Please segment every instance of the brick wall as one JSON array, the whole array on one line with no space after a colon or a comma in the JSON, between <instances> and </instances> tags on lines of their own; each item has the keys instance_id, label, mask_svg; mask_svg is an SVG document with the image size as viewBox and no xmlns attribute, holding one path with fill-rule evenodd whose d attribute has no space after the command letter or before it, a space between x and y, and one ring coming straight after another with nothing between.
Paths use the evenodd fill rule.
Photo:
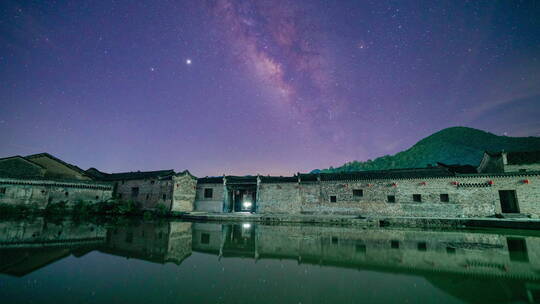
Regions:
<instances>
[{"instance_id":1,"label":"brick wall","mask_svg":"<svg viewBox=\"0 0 540 304\"><path fill-rule=\"evenodd\" d=\"M330 181L298 183L269 183L260 185L258 200L258 213L300 213L345 214L393 216L438 217L489 216L501 212L499 190L515 190L521 214L540 216L540 176L532 174L508 176L471 175L456 177L413 179L357 181ZM353 196L354 190L362 190L362 196ZM448 202L441 201L441 194L448 195ZM395 203L388 202L389 194L395 197ZM414 201L414 194L420 195L420 201Z\"/></svg>"}]
</instances>

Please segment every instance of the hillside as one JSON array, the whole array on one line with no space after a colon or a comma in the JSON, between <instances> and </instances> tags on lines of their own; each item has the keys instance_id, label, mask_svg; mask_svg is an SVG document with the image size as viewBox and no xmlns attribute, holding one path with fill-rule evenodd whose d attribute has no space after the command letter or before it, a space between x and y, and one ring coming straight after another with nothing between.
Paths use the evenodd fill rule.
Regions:
<instances>
[{"instance_id":1,"label":"hillside","mask_svg":"<svg viewBox=\"0 0 540 304\"><path fill-rule=\"evenodd\" d=\"M354 161L345 164L339 167L320 170L314 170L311 172L341 172L367 170L378 170L400 168L425 167L429 164L436 164L436 162L440 162L448 164L463 164L478 165L482 157L484 151L498 151L502 150L509 151L517 151L540 150L540 137L516 137L498 136L494 134L471 128L463 127L451 127L435 133L421 140L410 148L394 155L388 155L364 162Z\"/></svg>"}]
</instances>

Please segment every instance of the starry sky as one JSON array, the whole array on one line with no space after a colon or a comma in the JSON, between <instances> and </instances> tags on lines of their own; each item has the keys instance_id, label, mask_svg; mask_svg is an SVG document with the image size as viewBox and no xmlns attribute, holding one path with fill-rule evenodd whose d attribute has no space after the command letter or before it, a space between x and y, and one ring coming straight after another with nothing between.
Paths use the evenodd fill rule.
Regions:
<instances>
[{"instance_id":1,"label":"starry sky","mask_svg":"<svg viewBox=\"0 0 540 304\"><path fill-rule=\"evenodd\" d=\"M422 138L446 127L461 125L509 136L540 136L540 5L538 1L385 1L300 1L265 0L253 1L218 0L206 1L21 1L5 0L0 2L0 157L46 152L86 169L92 166L107 172L168 169L188 169L197 176L229 174L290 174L339 165L352 160L367 160L406 149Z\"/></svg>"}]
</instances>

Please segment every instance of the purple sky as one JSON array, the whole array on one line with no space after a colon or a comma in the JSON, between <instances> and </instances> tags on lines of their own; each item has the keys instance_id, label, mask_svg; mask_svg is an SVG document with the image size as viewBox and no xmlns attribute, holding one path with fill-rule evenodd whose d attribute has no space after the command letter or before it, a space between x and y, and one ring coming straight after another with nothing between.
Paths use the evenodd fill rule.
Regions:
<instances>
[{"instance_id":1,"label":"purple sky","mask_svg":"<svg viewBox=\"0 0 540 304\"><path fill-rule=\"evenodd\" d=\"M198 176L228 174L288 174L339 165L350 160L366 160L406 149L420 139L446 127L460 125L483 129L500 135L519 136L540 135L540 8L537 1L263 1L17 1L5 0L0 3L0 156L48 152L85 169L92 166L108 172L163 169L188 170Z\"/></svg>"}]
</instances>

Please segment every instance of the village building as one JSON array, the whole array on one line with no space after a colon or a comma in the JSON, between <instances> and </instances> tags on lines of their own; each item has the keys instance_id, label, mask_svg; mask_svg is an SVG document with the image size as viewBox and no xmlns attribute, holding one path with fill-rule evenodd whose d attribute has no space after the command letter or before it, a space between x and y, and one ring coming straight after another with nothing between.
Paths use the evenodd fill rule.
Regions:
<instances>
[{"instance_id":1,"label":"village building","mask_svg":"<svg viewBox=\"0 0 540 304\"><path fill-rule=\"evenodd\" d=\"M71 206L80 202L91 203L102 202L111 198L113 187L108 183L94 181L84 170L63 161L47 153L41 153L24 157L20 156L14 156L0 159L0 204L16 204L31 205L42 209L49 205L63 202Z\"/></svg>"},{"instance_id":2,"label":"village building","mask_svg":"<svg viewBox=\"0 0 540 304\"><path fill-rule=\"evenodd\" d=\"M540 151L504 152L506 151L496 152L491 152L487 151L485 152L478 168L478 172L483 173L492 173L515 172L540 171Z\"/></svg>"},{"instance_id":3,"label":"village building","mask_svg":"<svg viewBox=\"0 0 540 304\"><path fill-rule=\"evenodd\" d=\"M538 152L520 152L518 153L499 153L507 158L498 165L490 165L495 162L492 157L488 162L484 159L478 168L468 165L448 165L440 163L436 166L421 168L335 173L297 174L289 177L265 176L237 176L207 177L198 179L194 210L205 212L247 212L265 214L329 214L406 217L482 217L498 215L536 217L540 217L540 160L534 157ZM486 167L505 166L500 170L485 170ZM494 154L486 154L489 158Z\"/></svg>"},{"instance_id":4,"label":"village building","mask_svg":"<svg viewBox=\"0 0 540 304\"><path fill-rule=\"evenodd\" d=\"M108 173L102 172L94 168L91 168L85 171L95 179L101 181L109 182L114 184L114 197L119 200L128 201L139 203L142 209L162 209L166 211L186 212L193 210L193 203L195 195L196 178L187 170L176 174L174 170L144 171L117 173Z\"/></svg>"}]
</instances>

